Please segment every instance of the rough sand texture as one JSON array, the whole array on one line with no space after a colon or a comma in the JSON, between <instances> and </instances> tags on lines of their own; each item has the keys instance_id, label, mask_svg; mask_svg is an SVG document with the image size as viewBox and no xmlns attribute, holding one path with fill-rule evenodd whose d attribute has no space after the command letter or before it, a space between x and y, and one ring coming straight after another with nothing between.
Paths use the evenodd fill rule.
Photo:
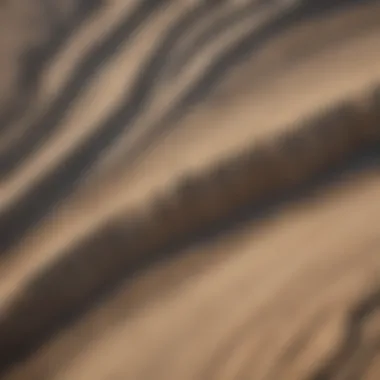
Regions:
<instances>
[{"instance_id":1,"label":"rough sand texture","mask_svg":"<svg viewBox=\"0 0 380 380\"><path fill-rule=\"evenodd\" d=\"M246 220L195 243L179 248L171 258L142 271L120 284L109 294L45 343L27 359L3 375L4 380L236 380L375 380L380 378L379 340L380 336L380 184L379 166L338 176L301 197L282 203L263 216ZM380 81L380 26L380 9L378 5L333 17L324 24L320 22L304 26L277 39L227 81L207 103L183 120L180 128L161 142L125 174L120 167L102 192L84 188L65 210L58 210L58 224L43 226L33 239L25 242L0 263L0 312L12 303L15 289L27 289L28 280L51 260L60 260L58 246L76 231L87 233L95 228L93 215L108 215L147 201L155 190L165 189L186 171L198 171L241 149L257 138L275 136L300 118L351 94L355 94ZM311 38L320 40L320 49L306 53ZM247 75L261 78L256 86L246 85Z\"/></svg>"}]
</instances>

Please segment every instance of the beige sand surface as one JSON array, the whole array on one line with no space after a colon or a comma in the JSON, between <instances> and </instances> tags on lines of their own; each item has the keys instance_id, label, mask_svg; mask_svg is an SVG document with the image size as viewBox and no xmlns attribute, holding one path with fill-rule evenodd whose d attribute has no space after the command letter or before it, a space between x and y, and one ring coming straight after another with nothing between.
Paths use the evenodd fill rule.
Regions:
<instances>
[{"instance_id":1,"label":"beige sand surface","mask_svg":"<svg viewBox=\"0 0 380 380\"><path fill-rule=\"evenodd\" d=\"M117 380L225 380L230 379L277 380L343 380L354 379L375 380L380 378L378 349L380 335L380 177L378 168L349 174L314 192L310 197L282 205L265 218L243 223L236 229L224 232L176 252L175 258L145 271L117 287L113 293L44 345L27 360L3 376L5 380ZM239 150L253 140L275 135L300 118L351 94L355 94L380 80L380 6L376 5L301 27L274 41L225 83L207 103L181 122L181 127L162 141L126 173L118 167L108 188L90 195L85 190L72 200L71 208L57 211L60 225L47 223L32 240L27 240L0 264L0 310L12 301L15 289L27 288L29 280L48 263L60 259L60 247L73 232L88 234L94 229L99 218L144 202L157 190L165 189L186 171L198 171ZM318 49L308 53L308 45L313 38L321 42ZM257 85L246 85L247 75L259 78Z\"/></svg>"}]
</instances>

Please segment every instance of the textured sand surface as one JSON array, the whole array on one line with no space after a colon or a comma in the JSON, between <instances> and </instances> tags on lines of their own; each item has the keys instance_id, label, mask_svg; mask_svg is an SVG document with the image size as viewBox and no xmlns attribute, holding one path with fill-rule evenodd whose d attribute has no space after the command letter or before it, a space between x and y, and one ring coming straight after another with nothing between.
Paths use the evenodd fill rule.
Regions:
<instances>
[{"instance_id":1,"label":"textured sand surface","mask_svg":"<svg viewBox=\"0 0 380 380\"><path fill-rule=\"evenodd\" d=\"M306 197L300 197L281 203L259 217L245 219L232 227L180 248L167 260L135 274L50 339L27 359L2 376L6 380L109 380L231 380L235 379L274 380L375 380L380 378L380 313L380 189L379 158L372 167L342 174L309 191ZM380 81L380 5L372 5L298 27L279 37L263 48L224 83L210 99L181 122L180 128L160 141L145 157L128 169L117 168L102 191L84 191L71 200L71 208L57 211L59 217L54 225L47 223L32 240L27 240L0 263L0 313L34 274L49 262L60 259L58 246L75 230L85 234L96 228L93 215L109 215L116 210L128 210L137 204L144 204L154 191L164 191L187 171L198 171L240 150L256 139L274 136L292 126L294 122L340 99L359 93ZM245 83L248 75L257 78L255 85ZM59 231L60 237L50 240Z\"/></svg>"}]
</instances>

